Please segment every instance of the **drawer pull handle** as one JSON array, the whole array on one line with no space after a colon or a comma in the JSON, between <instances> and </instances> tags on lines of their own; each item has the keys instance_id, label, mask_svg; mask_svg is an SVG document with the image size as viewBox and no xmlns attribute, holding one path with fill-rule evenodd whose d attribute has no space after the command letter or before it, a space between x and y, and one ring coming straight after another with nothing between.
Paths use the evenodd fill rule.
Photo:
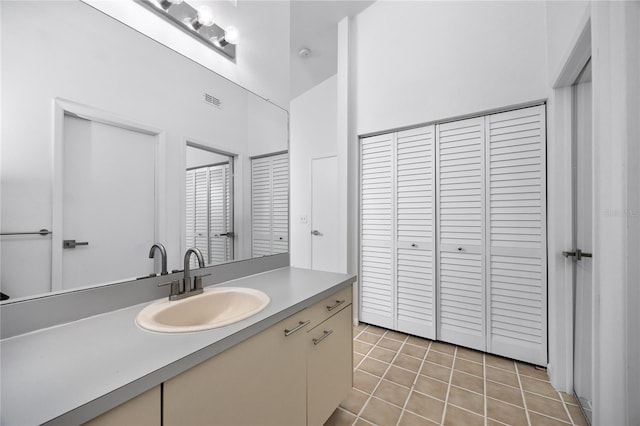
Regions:
<instances>
[{"instance_id":1,"label":"drawer pull handle","mask_svg":"<svg viewBox=\"0 0 640 426\"><path fill-rule=\"evenodd\" d=\"M318 338L314 338L313 340L313 344L316 345L318 344L331 334L333 333L333 330L324 330L322 336Z\"/></svg>"},{"instance_id":2,"label":"drawer pull handle","mask_svg":"<svg viewBox=\"0 0 640 426\"><path fill-rule=\"evenodd\" d=\"M336 304L335 304L331 306L326 306L326 308L328 311L332 311L333 310L345 302L345 300L336 300Z\"/></svg>"},{"instance_id":3,"label":"drawer pull handle","mask_svg":"<svg viewBox=\"0 0 640 426\"><path fill-rule=\"evenodd\" d=\"M285 329L284 331L284 335L287 336L291 335L292 334L301 329L310 323L310 321L299 321L298 325L294 328L290 330L289 329Z\"/></svg>"}]
</instances>

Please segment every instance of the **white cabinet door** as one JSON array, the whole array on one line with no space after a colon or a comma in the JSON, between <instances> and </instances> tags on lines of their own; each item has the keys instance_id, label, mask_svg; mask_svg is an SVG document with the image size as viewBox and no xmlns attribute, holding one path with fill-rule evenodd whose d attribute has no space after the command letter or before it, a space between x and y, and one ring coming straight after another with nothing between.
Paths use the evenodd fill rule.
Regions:
<instances>
[{"instance_id":1,"label":"white cabinet door","mask_svg":"<svg viewBox=\"0 0 640 426\"><path fill-rule=\"evenodd\" d=\"M394 203L395 193L393 185L394 165L393 142L395 137L391 134L388 134L361 139L361 201L361 227L360 316L361 321L389 328L394 328L394 315L395 293L393 280L394 272L393 252L394 220Z\"/></svg>"},{"instance_id":2,"label":"white cabinet door","mask_svg":"<svg viewBox=\"0 0 640 426\"><path fill-rule=\"evenodd\" d=\"M545 112L544 105L487 116L487 204L487 254L488 286L486 299L488 315L487 339L488 351L494 353L545 366L547 361L546 253Z\"/></svg>"},{"instance_id":3,"label":"white cabinet door","mask_svg":"<svg viewBox=\"0 0 640 426\"><path fill-rule=\"evenodd\" d=\"M395 208L396 218L396 255L395 259L396 269L396 330L429 338L435 338L435 249L434 226L434 199L435 195L434 178L434 144L435 140L434 125L399 132L396 137L396 204Z\"/></svg>"},{"instance_id":4,"label":"white cabinet door","mask_svg":"<svg viewBox=\"0 0 640 426\"><path fill-rule=\"evenodd\" d=\"M439 241L438 339L480 350L485 350L484 255L484 118L481 117L437 125L437 142L438 168L437 172Z\"/></svg>"}]
</instances>

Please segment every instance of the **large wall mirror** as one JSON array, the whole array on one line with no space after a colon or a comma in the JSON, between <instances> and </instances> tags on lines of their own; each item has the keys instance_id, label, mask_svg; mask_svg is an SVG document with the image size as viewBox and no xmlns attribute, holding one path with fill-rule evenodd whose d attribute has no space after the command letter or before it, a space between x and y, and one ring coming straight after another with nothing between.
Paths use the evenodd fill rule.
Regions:
<instances>
[{"instance_id":1,"label":"large wall mirror","mask_svg":"<svg viewBox=\"0 0 640 426\"><path fill-rule=\"evenodd\" d=\"M264 183L253 183L252 164L272 156L279 158L288 150L288 121L287 112L80 1L0 1L2 122L0 156L0 290L12 300L85 287L129 280L160 272L160 259L148 257L152 244L161 243L166 247L169 272L181 269L185 249L200 246L209 265L288 251L287 236L282 237L282 202L277 212L264 211L265 201L260 204L261 219L266 214L278 226L265 237L279 240L270 251L254 250L254 223L253 188L265 189ZM269 185L280 185L276 195L282 201L282 167L270 172ZM288 174L285 193L288 198Z\"/></svg>"}]
</instances>

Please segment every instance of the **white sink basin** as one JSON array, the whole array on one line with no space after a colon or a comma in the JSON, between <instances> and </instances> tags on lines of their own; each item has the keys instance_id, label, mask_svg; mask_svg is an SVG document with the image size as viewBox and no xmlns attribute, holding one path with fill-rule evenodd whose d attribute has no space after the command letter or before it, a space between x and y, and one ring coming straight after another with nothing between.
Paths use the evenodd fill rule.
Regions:
<instances>
[{"instance_id":1,"label":"white sink basin","mask_svg":"<svg viewBox=\"0 0 640 426\"><path fill-rule=\"evenodd\" d=\"M202 294L175 301L170 301L166 298L145 307L136 317L136 323L141 327L151 331L172 333L200 331L225 326L253 316L262 310L270 303L270 299L263 291L247 288L221 287L219 288L206 288Z\"/></svg>"}]
</instances>

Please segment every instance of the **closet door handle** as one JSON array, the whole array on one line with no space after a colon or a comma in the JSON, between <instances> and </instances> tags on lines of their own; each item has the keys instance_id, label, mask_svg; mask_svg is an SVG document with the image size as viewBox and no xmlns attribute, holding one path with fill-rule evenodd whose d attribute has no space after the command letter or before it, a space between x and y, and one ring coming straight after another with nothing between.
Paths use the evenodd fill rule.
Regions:
<instances>
[{"instance_id":1,"label":"closet door handle","mask_svg":"<svg viewBox=\"0 0 640 426\"><path fill-rule=\"evenodd\" d=\"M464 251L463 250L463 247L459 247L456 249L460 252Z\"/></svg>"}]
</instances>

